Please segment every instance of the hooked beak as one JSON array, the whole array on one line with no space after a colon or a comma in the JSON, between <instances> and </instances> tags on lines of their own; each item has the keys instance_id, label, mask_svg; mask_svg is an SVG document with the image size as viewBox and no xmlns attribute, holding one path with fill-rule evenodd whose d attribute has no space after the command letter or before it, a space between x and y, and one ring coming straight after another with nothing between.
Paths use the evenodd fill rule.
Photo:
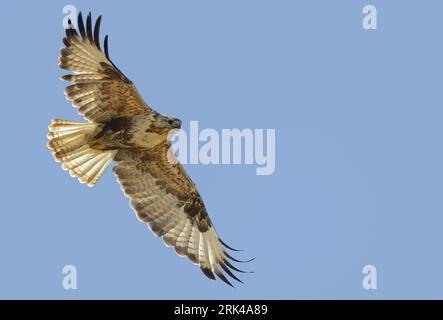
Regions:
<instances>
[{"instance_id":1,"label":"hooked beak","mask_svg":"<svg viewBox=\"0 0 443 320\"><path fill-rule=\"evenodd\" d=\"M173 127L177 129L180 129L182 124L182 121L179 119L174 119L173 122Z\"/></svg>"}]
</instances>

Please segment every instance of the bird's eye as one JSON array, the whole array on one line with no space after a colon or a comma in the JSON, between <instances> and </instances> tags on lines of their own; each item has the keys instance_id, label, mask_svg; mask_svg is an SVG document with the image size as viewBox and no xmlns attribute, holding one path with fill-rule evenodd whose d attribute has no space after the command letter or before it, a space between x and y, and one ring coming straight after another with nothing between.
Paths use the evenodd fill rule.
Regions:
<instances>
[{"instance_id":1,"label":"bird's eye","mask_svg":"<svg viewBox=\"0 0 443 320\"><path fill-rule=\"evenodd\" d=\"M172 120L168 120L168 124L171 125L173 124L173 121Z\"/></svg>"}]
</instances>

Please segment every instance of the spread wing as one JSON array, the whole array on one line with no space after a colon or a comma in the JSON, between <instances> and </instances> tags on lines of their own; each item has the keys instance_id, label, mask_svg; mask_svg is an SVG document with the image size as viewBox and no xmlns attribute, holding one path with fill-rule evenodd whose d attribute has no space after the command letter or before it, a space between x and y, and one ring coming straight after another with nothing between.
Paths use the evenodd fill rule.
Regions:
<instances>
[{"instance_id":1,"label":"spread wing","mask_svg":"<svg viewBox=\"0 0 443 320\"><path fill-rule=\"evenodd\" d=\"M225 247L231 249L220 240L212 224L202 200L194 184L175 157L168 142L164 142L148 152L141 150L120 150L115 159L117 165L114 170L124 193L130 200L131 206L140 220L148 225L157 236L162 237L167 246L173 246L178 255L188 257L194 264L199 264L204 274L211 279L215 279L214 273L227 284L232 285L221 271L241 282L230 270L243 272L231 264L230 260L242 262L232 257L225 251Z\"/></svg>"},{"instance_id":2,"label":"spread wing","mask_svg":"<svg viewBox=\"0 0 443 320\"><path fill-rule=\"evenodd\" d=\"M110 60L108 50L108 37L106 36L104 42L104 54L101 50L99 36L101 16L96 20L94 30L92 30L91 13L86 20L86 30L84 25L81 13L78 14L78 23L79 35L69 19L69 27L66 31L66 36L63 40L65 47L61 49L60 68L74 72L74 74L65 75L61 79L71 81L72 85L68 86L65 90L66 97L73 102L73 106L77 108L80 114L90 121L103 122L113 118L144 113L151 109L143 100L132 83Z\"/></svg>"}]
</instances>

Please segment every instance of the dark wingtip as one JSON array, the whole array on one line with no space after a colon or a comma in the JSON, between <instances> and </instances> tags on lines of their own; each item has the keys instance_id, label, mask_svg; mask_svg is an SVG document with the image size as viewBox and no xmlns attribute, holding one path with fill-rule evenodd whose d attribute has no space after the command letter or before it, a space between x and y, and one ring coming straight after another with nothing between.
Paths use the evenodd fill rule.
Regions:
<instances>
[{"instance_id":1,"label":"dark wingtip","mask_svg":"<svg viewBox=\"0 0 443 320\"><path fill-rule=\"evenodd\" d=\"M202 271L209 279L214 280L215 280L215 277L211 270L208 268L203 267L201 266L200 268Z\"/></svg>"},{"instance_id":2,"label":"dark wingtip","mask_svg":"<svg viewBox=\"0 0 443 320\"><path fill-rule=\"evenodd\" d=\"M255 258L253 258L248 260L242 261L244 260L239 260L233 257L226 252L223 253L227 256L226 257L236 262L242 263L246 263L251 262L255 260Z\"/></svg>"},{"instance_id":3,"label":"dark wingtip","mask_svg":"<svg viewBox=\"0 0 443 320\"><path fill-rule=\"evenodd\" d=\"M72 23L71 19L68 19L68 25L66 29L65 30L66 38L63 38L67 40L65 41L68 42L68 39L73 36L76 32L74 25ZM66 43L65 44L66 46Z\"/></svg>"},{"instance_id":4,"label":"dark wingtip","mask_svg":"<svg viewBox=\"0 0 443 320\"><path fill-rule=\"evenodd\" d=\"M228 245L223 241L219 238L219 240L223 246L230 250L238 252L242 252L243 250L236 249L231 247Z\"/></svg>"},{"instance_id":5,"label":"dark wingtip","mask_svg":"<svg viewBox=\"0 0 443 320\"><path fill-rule=\"evenodd\" d=\"M224 259L223 263L228 267L233 270L237 272L244 273L255 273L252 271L246 271L239 269L229 262L228 260Z\"/></svg>"},{"instance_id":6,"label":"dark wingtip","mask_svg":"<svg viewBox=\"0 0 443 320\"><path fill-rule=\"evenodd\" d=\"M100 15L97 19L95 23L94 32L94 40L95 44L99 50L101 50L100 45L99 35L100 31L100 27L102 16Z\"/></svg>"},{"instance_id":7,"label":"dark wingtip","mask_svg":"<svg viewBox=\"0 0 443 320\"><path fill-rule=\"evenodd\" d=\"M83 21L82 14L83 13L79 12L78 17L78 27L80 34L83 40L84 38L85 40L85 29Z\"/></svg>"},{"instance_id":8,"label":"dark wingtip","mask_svg":"<svg viewBox=\"0 0 443 320\"><path fill-rule=\"evenodd\" d=\"M104 39L104 45L105 55L108 60L110 60L108 48L108 35L106 35Z\"/></svg>"},{"instance_id":9,"label":"dark wingtip","mask_svg":"<svg viewBox=\"0 0 443 320\"><path fill-rule=\"evenodd\" d=\"M222 262L221 261L220 265L225 272L230 276L237 281L241 283L243 283L236 275L232 273L232 272L228 267L227 265Z\"/></svg>"},{"instance_id":10,"label":"dark wingtip","mask_svg":"<svg viewBox=\"0 0 443 320\"><path fill-rule=\"evenodd\" d=\"M86 29L87 37L91 44L92 43L93 43L92 23L92 16L90 11L89 13L86 20Z\"/></svg>"},{"instance_id":11,"label":"dark wingtip","mask_svg":"<svg viewBox=\"0 0 443 320\"><path fill-rule=\"evenodd\" d=\"M230 286L234 288L234 286L232 284L224 275L220 270L216 270L215 272L220 279L224 282Z\"/></svg>"}]
</instances>

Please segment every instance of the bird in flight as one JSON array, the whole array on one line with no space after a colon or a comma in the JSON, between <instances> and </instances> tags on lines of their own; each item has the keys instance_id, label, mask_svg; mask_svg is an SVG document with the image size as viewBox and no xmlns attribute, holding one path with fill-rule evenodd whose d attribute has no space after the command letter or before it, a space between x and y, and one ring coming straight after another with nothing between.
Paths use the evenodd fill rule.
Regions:
<instances>
[{"instance_id":1,"label":"bird in flight","mask_svg":"<svg viewBox=\"0 0 443 320\"><path fill-rule=\"evenodd\" d=\"M116 66L110 59L108 49L108 36L104 40L104 53L101 48L99 39L101 16L98 17L93 28L91 14L87 16L85 26L81 13L78 14L77 31L69 19L63 40L64 46L61 50L60 68L73 72L60 78L71 83L65 90L66 97L88 122L84 123L55 119L49 124L48 143L55 161L63 163L62 168L89 186L94 186L104 173L113 160L116 164L113 169L123 192L130 200L130 205L139 220L149 226L153 233L162 238L165 244L174 248L178 255L187 257L195 264L199 265L203 273L209 278L215 280L215 274L223 281L232 286L227 276L242 282L232 271L244 272L235 267L230 261L243 262L231 256L226 250L236 250L226 245L219 237L209 217L202 199L195 185L175 156L169 140L171 130L178 130L182 126L179 119L162 115L154 110L145 103L134 85Z\"/></svg>"}]
</instances>

